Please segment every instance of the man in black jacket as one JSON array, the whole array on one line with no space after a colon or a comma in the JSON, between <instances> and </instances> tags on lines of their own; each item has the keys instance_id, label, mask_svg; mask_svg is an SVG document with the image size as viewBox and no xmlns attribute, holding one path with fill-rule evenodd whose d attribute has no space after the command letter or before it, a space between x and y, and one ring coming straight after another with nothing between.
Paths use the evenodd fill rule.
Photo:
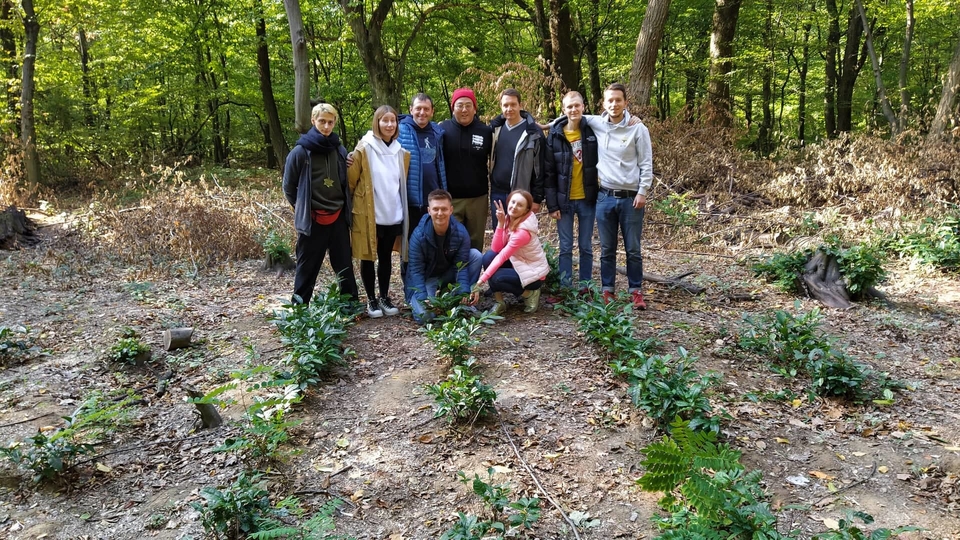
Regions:
<instances>
[{"instance_id":1,"label":"man in black jacket","mask_svg":"<svg viewBox=\"0 0 960 540\"><path fill-rule=\"evenodd\" d=\"M452 95L452 106L453 118L444 121L439 125L444 132L443 147L448 189L453 197L454 217L465 226L469 234L472 248L482 252L484 247L484 235L489 211L488 200L488 163L492 146L492 129L477 118L478 109L475 94L470 88L459 88Z\"/></svg>"},{"instance_id":2,"label":"man in black jacket","mask_svg":"<svg viewBox=\"0 0 960 540\"><path fill-rule=\"evenodd\" d=\"M579 250L579 284L582 289L592 279L593 256L592 243L598 187L598 140L593 130L583 118L584 102L582 95L574 90L565 95L562 102L563 116L555 122L547 137L545 163L545 187L547 204L551 217L558 220L559 252L558 268L562 286L572 287L572 260L574 215L578 221L577 241Z\"/></svg>"}]
</instances>

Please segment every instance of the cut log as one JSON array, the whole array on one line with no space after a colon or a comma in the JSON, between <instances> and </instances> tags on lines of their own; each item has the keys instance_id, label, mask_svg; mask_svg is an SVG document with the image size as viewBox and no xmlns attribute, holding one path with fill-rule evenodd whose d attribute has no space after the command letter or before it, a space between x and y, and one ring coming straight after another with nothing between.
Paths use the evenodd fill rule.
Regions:
<instances>
[{"instance_id":1,"label":"cut log","mask_svg":"<svg viewBox=\"0 0 960 540\"><path fill-rule=\"evenodd\" d=\"M801 278L809 295L829 307L841 309L850 309L853 304L845 281L840 274L839 265L835 256L828 254L822 250L818 250L811 257L806 264Z\"/></svg>"},{"instance_id":2,"label":"cut log","mask_svg":"<svg viewBox=\"0 0 960 540\"><path fill-rule=\"evenodd\" d=\"M14 250L34 245L39 242L39 238L35 235L36 225L26 215L23 211L13 206L11 206L0 212L0 249L5 250Z\"/></svg>"},{"instance_id":3,"label":"cut log","mask_svg":"<svg viewBox=\"0 0 960 540\"><path fill-rule=\"evenodd\" d=\"M209 403L193 403L199 412L201 419L201 424L202 428L209 428L218 427L223 424L222 419L214 405ZM191 385L184 383L181 386L190 398L197 399L203 398L204 394Z\"/></svg>"},{"instance_id":4,"label":"cut log","mask_svg":"<svg viewBox=\"0 0 960 540\"><path fill-rule=\"evenodd\" d=\"M163 333L163 345L165 350L169 351L189 346L193 332L193 328L187 327L182 328L176 328L165 330Z\"/></svg>"}]
</instances>

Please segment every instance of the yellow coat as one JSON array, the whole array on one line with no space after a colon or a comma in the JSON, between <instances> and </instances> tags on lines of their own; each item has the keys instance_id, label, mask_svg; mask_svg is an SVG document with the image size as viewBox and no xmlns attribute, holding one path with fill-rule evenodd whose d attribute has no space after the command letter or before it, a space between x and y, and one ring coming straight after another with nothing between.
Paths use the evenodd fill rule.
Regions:
<instances>
[{"instance_id":1,"label":"yellow coat","mask_svg":"<svg viewBox=\"0 0 960 540\"><path fill-rule=\"evenodd\" d=\"M373 183L364 141L360 139L353 153L353 162L347 171L349 189L353 200L352 213L351 244L353 257L360 260L376 260L377 254L376 222L374 204ZM403 167L400 192L403 202L403 218L402 225L403 231L399 239L400 243L399 248L403 262L407 260L407 243L409 227L409 219L406 198L406 179L410 161L410 153L402 149Z\"/></svg>"}]
</instances>

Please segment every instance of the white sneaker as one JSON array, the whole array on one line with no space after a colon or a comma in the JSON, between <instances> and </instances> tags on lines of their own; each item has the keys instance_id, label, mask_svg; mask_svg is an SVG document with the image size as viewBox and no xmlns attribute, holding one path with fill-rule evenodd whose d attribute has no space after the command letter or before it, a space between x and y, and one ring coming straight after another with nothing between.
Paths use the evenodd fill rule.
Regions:
<instances>
[{"instance_id":1,"label":"white sneaker","mask_svg":"<svg viewBox=\"0 0 960 540\"><path fill-rule=\"evenodd\" d=\"M370 300L368 303L367 311L369 318L378 318L383 317L384 313L380 308L378 302L375 300Z\"/></svg>"},{"instance_id":2,"label":"white sneaker","mask_svg":"<svg viewBox=\"0 0 960 540\"><path fill-rule=\"evenodd\" d=\"M383 314L389 316L393 316L399 314L399 309L395 307L389 297L381 297L379 300L379 307Z\"/></svg>"}]
</instances>

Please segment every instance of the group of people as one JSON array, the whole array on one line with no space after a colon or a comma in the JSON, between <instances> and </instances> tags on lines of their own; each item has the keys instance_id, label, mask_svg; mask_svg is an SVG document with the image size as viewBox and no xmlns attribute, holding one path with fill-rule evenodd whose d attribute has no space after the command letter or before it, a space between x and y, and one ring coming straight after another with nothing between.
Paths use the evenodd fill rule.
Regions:
<instances>
[{"instance_id":1,"label":"group of people","mask_svg":"<svg viewBox=\"0 0 960 540\"><path fill-rule=\"evenodd\" d=\"M627 257L628 292L635 307L643 310L641 238L646 195L652 184L652 148L647 128L627 111L626 88L614 83L605 89L602 115L584 115L584 99L577 91L567 93L562 99L562 116L546 126L522 109L520 92L511 88L500 93L501 113L487 125L479 119L476 96L470 88L456 89L451 98L452 117L440 124L433 122L434 103L423 93L414 96L407 116L384 104L375 111L370 129L349 154L334 131L338 118L336 108L322 102L311 113L312 128L301 137L286 159L282 185L286 199L294 208L297 233L294 297L305 304L310 302L323 259L328 252L342 292L360 301L351 259L359 259L368 315L375 318L399 313L389 294L394 252L398 252L405 299L418 323L430 320L429 299L451 284L468 305L476 304L486 283L495 296L494 313L500 315L508 310L504 293L522 297L525 312L536 312L549 267L539 236L538 214L543 204L558 224L560 281L564 287L573 287L574 220L576 216L579 257L578 287L584 292L592 279L594 222L600 234L600 287L605 301L614 299L617 248L622 234ZM495 227L489 250L483 253L487 220Z\"/></svg>"}]
</instances>

